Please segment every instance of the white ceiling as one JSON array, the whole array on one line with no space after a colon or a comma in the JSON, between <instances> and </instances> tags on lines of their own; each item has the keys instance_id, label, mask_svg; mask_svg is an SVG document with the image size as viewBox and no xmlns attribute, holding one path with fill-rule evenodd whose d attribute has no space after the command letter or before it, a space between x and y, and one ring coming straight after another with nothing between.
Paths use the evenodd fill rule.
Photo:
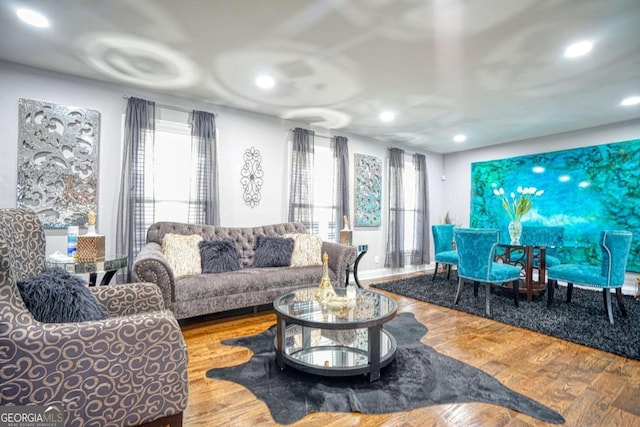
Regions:
<instances>
[{"instance_id":1,"label":"white ceiling","mask_svg":"<svg viewBox=\"0 0 640 427\"><path fill-rule=\"evenodd\" d=\"M640 95L640 0L205 0L2 0L0 7L0 59L50 70L102 80L309 123L314 129L326 128L412 146L417 149L446 153L640 118L640 105L625 107L618 105L625 96ZM27 26L16 18L15 9L28 7L47 15L51 27L42 29ZM566 45L584 39L596 43L590 55L570 60L562 56ZM266 91L254 86L255 77L265 72L275 77L276 87ZM377 116L386 109L396 113L395 121L383 124ZM460 133L467 134L466 142L454 144L451 137Z\"/></svg>"}]
</instances>

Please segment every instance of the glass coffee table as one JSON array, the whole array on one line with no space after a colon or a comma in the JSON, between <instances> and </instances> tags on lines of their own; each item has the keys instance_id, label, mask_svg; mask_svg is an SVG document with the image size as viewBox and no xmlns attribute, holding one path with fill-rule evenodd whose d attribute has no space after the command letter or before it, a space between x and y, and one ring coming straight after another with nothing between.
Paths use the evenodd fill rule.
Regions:
<instances>
[{"instance_id":1,"label":"glass coffee table","mask_svg":"<svg viewBox=\"0 0 640 427\"><path fill-rule=\"evenodd\" d=\"M356 297L352 307L336 306L329 304L321 304L315 300L315 293L318 288L308 288L285 294L277 298L273 303L277 318L277 334L275 339L277 363L281 370L288 366L305 372L325 376L341 376L368 375L370 383L380 378L380 369L392 362L396 351L396 340L382 325L394 318L397 311L397 306L394 300L384 295L364 289L357 289ZM335 292L340 297L346 297L346 289L336 287Z\"/></svg>"}]
</instances>

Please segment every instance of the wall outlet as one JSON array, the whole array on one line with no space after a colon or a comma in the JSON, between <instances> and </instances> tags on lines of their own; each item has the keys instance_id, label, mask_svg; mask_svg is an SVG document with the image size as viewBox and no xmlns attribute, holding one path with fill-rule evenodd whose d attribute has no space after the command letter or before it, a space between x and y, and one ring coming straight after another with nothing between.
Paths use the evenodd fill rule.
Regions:
<instances>
[{"instance_id":1,"label":"wall outlet","mask_svg":"<svg viewBox=\"0 0 640 427\"><path fill-rule=\"evenodd\" d=\"M374 259L374 263L377 264L380 262L379 257L380 256L375 256Z\"/></svg>"}]
</instances>

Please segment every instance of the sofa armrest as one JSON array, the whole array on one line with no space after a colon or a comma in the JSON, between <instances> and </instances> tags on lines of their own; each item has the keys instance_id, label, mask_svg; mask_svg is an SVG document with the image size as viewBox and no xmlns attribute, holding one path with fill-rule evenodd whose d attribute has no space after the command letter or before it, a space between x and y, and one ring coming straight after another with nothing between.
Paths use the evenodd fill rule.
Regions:
<instances>
[{"instance_id":1,"label":"sofa armrest","mask_svg":"<svg viewBox=\"0 0 640 427\"><path fill-rule=\"evenodd\" d=\"M63 405L67 415L64 426L131 425L143 424L164 416L178 414L186 408L188 396L187 361L188 355L183 335L173 314L167 310L117 317L96 321L58 324L36 323L6 325L9 329L5 336L0 322L0 345L6 358L2 361L0 405Z\"/></svg>"},{"instance_id":2,"label":"sofa armrest","mask_svg":"<svg viewBox=\"0 0 640 427\"><path fill-rule=\"evenodd\" d=\"M165 308L164 301L159 287L152 283L129 283L109 286L93 287L88 287L109 318L110 317L124 316L141 313L164 310Z\"/></svg>"},{"instance_id":3,"label":"sofa armrest","mask_svg":"<svg viewBox=\"0 0 640 427\"><path fill-rule=\"evenodd\" d=\"M172 309L175 298L175 282L173 272L161 250L161 246L153 241L145 245L140 252L134 262L133 270L137 281L142 282L147 282L156 284L160 288L166 309Z\"/></svg>"},{"instance_id":4,"label":"sofa armrest","mask_svg":"<svg viewBox=\"0 0 640 427\"><path fill-rule=\"evenodd\" d=\"M346 245L329 242L324 241L322 247L322 253L327 253L328 257L328 267L335 273L337 282L332 285L338 287L345 287L346 270L348 266L354 263L357 255L357 251L355 247Z\"/></svg>"}]
</instances>

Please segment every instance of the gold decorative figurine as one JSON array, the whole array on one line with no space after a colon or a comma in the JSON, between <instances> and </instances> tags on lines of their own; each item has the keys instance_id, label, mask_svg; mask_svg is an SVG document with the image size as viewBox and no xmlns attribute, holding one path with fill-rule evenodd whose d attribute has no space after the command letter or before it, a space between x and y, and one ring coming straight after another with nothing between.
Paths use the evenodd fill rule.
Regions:
<instances>
[{"instance_id":1,"label":"gold decorative figurine","mask_svg":"<svg viewBox=\"0 0 640 427\"><path fill-rule=\"evenodd\" d=\"M328 270L328 254L325 252L322 257L323 263L323 273L320 284L315 294L315 298L319 303L324 304L328 301L336 297L336 294L334 290L330 281Z\"/></svg>"}]
</instances>

